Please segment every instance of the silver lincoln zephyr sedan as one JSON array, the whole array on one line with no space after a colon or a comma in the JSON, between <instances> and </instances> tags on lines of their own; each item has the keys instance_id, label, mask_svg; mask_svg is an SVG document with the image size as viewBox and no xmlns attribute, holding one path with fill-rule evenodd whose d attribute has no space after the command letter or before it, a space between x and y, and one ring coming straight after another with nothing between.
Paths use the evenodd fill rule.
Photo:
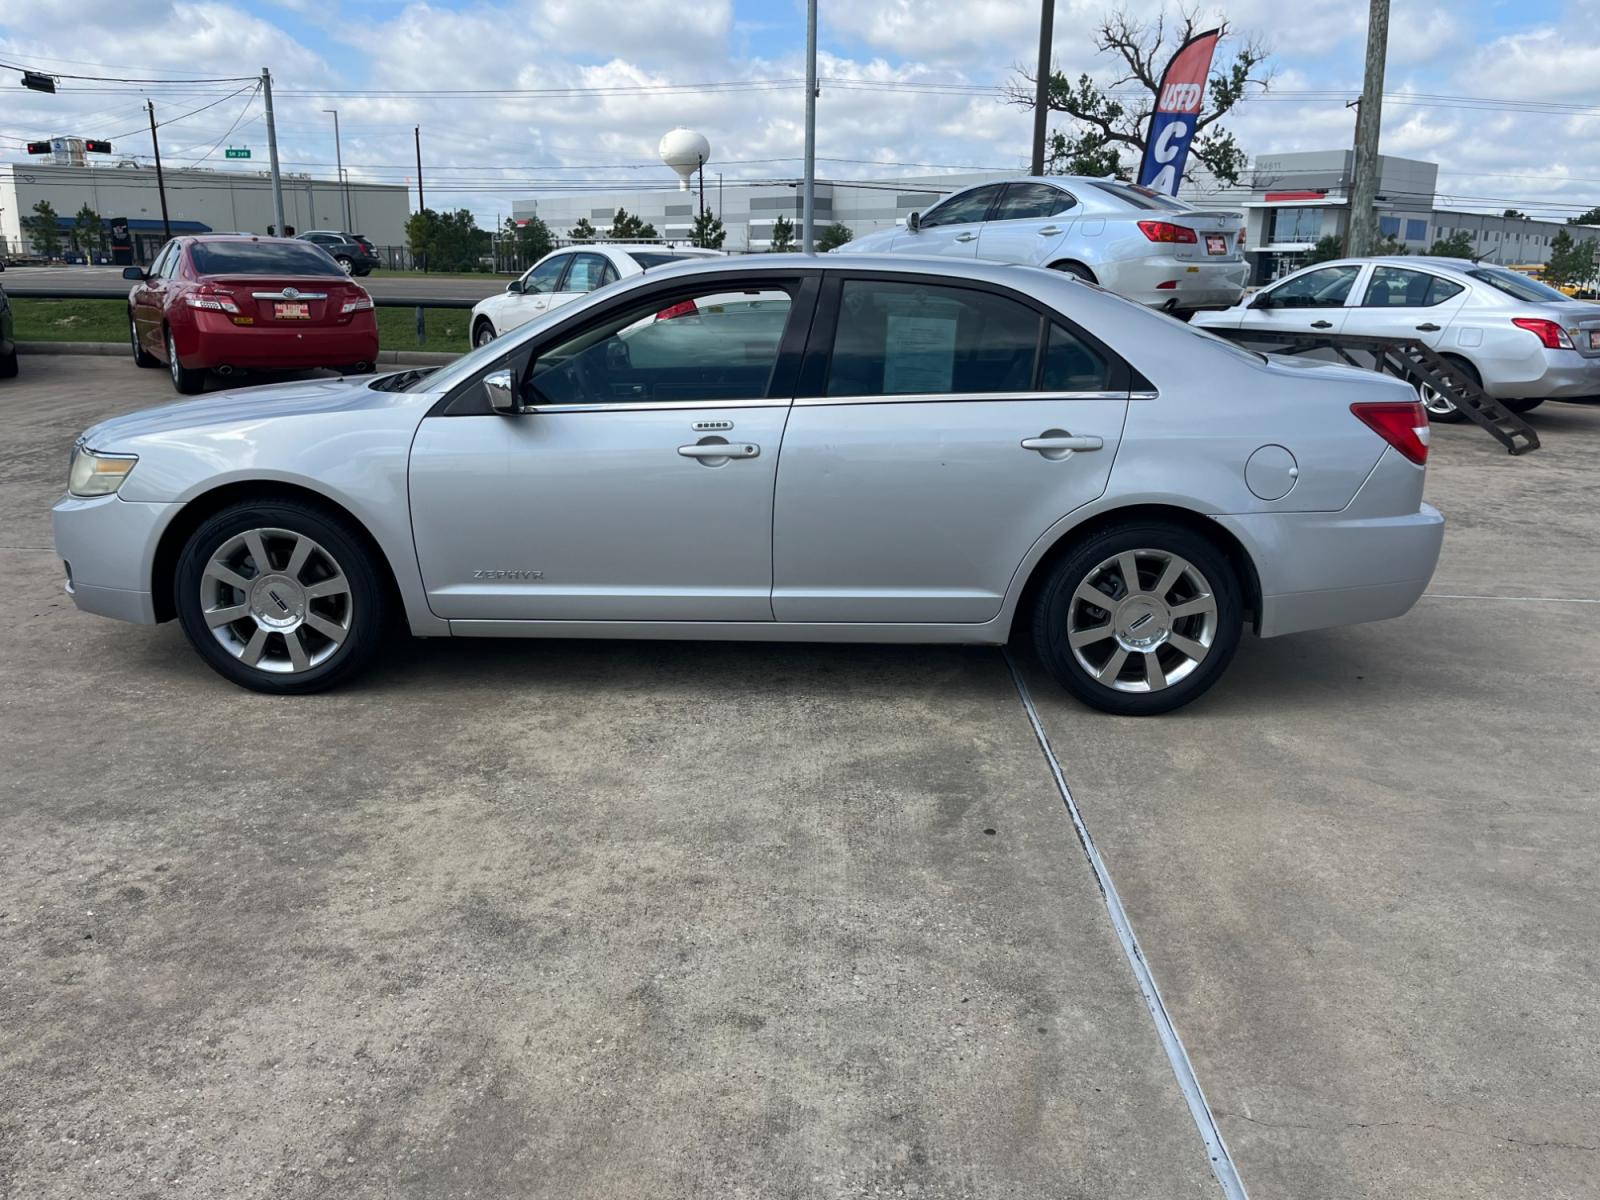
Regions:
<instances>
[{"instance_id":1,"label":"silver lincoln zephyr sedan","mask_svg":"<svg viewBox=\"0 0 1600 1200\"><path fill-rule=\"evenodd\" d=\"M603 287L436 371L302 382L215 395L106 420L81 436L54 519L56 545L79 608L142 624L177 619L202 659L230 680L264 692L301 693L330 687L370 663L397 622L417 636L598 637L1000 644L1027 628L1047 669L1082 701L1113 713L1156 714L1194 699L1222 674L1247 623L1261 637L1400 615L1416 601L1436 567L1443 518L1421 500L1429 429L1414 391L1376 372L1255 355L1060 272L1022 266L916 258L760 256L673 265Z\"/></svg>"}]
</instances>

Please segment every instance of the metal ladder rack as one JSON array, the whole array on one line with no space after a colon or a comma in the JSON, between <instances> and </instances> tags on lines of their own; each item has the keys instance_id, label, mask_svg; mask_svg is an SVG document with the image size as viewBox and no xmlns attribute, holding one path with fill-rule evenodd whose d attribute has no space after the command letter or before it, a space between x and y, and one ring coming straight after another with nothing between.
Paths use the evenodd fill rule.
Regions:
<instances>
[{"instance_id":1,"label":"metal ladder rack","mask_svg":"<svg viewBox=\"0 0 1600 1200\"><path fill-rule=\"evenodd\" d=\"M1278 332L1243 329L1209 329L1208 331L1271 353L1301 354L1328 350L1350 365L1387 373L1415 385L1426 384L1448 399L1466 417L1501 443L1511 455L1522 455L1540 447L1539 436L1527 423L1492 397L1467 374L1419 340ZM1355 353L1371 355L1371 364L1357 360Z\"/></svg>"}]
</instances>

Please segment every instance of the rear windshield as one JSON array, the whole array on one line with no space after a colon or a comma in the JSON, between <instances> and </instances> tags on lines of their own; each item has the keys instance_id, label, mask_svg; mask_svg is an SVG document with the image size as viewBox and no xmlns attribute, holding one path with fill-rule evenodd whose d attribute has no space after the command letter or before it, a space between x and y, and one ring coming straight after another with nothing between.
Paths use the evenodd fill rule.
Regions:
<instances>
[{"instance_id":1,"label":"rear windshield","mask_svg":"<svg viewBox=\"0 0 1600 1200\"><path fill-rule=\"evenodd\" d=\"M1173 212L1187 211L1187 205L1166 194L1138 185L1106 181L1093 181L1091 185L1136 209Z\"/></svg>"},{"instance_id":2,"label":"rear windshield","mask_svg":"<svg viewBox=\"0 0 1600 1200\"><path fill-rule=\"evenodd\" d=\"M1569 298L1560 291L1520 273L1501 268L1475 268L1466 272L1469 276L1519 300L1533 303L1564 302Z\"/></svg>"},{"instance_id":3,"label":"rear windshield","mask_svg":"<svg viewBox=\"0 0 1600 1200\"><path fill-rule=\"evenodd\" d=\"M344 276L344 271L323 249L309 243L265 242L198 242L191 247L191 256L196 270L202 274L269 274L323 276Z\"/></svg>"},{"instance_id":4,"label":"rear windshield","mask_svg":"<svg viewBox=\"0 0 1600 1200\"><path fill-rule=\"evenodd\" d=\"M628 251L628 256L634 260L640 267L647 270L653 267L665 265L669 263L697 259L702 256L686 254L677 254L668 252Z\"/></svg>"}]
</instances>

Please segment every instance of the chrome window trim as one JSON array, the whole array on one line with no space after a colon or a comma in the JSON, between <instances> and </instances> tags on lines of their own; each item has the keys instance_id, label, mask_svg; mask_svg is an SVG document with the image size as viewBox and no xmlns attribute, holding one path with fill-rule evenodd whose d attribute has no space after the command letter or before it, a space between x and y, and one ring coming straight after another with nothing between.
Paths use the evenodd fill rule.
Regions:
<instances>
[{"instance_id":1,"label":"chrome window trim","mask_svg":"<svg viewBox=\"0 0 1600 1200\"><path fill-rule=\"evenodd\" d=\"M1159 398L1159 391L1154 389L1138 390L1128 392L1128 398L1131 400L1139 400L1152 401Z\"/></svg>"},{"instance_id":2,"label":"chrome window trim","mask_svg":"<svg viewBox=\"0 0 1600 1200\"><path fill-rule=\"evenodd\" d=\"M1092 400L1124 400L1133 398L1134 393L1118 390L1066 391L1041 391L899 394L808 397L797 398L793 403L797 406L819 407L823 406L907 403L939 403L1007 401ZM1146 398L1146 393L1139 393L1140 398Z\"/></svg>"},{"instance_id":3,"label":"chrome window trim","mask_svg":"<svg viewBox=\"0 0 1600 1200\"><path fill-rule=\"evenodd\" d=\"M791 400L776 398L763 399L658 401L598 403L529 406L522 410L527 413L545 413L549 414L618 411L682 411L708 409L745 409L789 407Z\"/></svg>"}]
</instances>

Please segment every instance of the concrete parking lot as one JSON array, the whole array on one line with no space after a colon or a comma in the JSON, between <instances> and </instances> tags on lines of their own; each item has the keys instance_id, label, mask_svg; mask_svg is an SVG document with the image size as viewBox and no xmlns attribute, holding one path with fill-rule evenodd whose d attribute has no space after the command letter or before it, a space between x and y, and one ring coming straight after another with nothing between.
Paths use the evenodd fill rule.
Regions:
<instances>
[{"instance_id":1,"label":"concrete parking lot","mask_svg":"<svg viewBox=\"0 0 1600 1200\"><path fill-rule=\"evenodd\" d=\"M133 628L78 614L62 593L47 520L76 433L99 417L171 398L166 376L114 359L27 356L0 394L4 694L0 694L0 1196L249 1197L1204 1197L1222 1194L1007 665L992 649L412 641L346 691L286 702L235 690L198 663L175 626ZM1547 404L1531 414L1545 447L1515 460L1473 427L1436 427L1428 491L1451 522L1431 593L1398 621L1245 644L1224 682L1194 706L1156 721L1115 720L1077 707L1012 651L1249 1193L1261 1198L1593 1196L1600 1151L1600 830L1600 567L1591 532L1600 513L1600 406Z\"/></svg>"}]
</instances>

